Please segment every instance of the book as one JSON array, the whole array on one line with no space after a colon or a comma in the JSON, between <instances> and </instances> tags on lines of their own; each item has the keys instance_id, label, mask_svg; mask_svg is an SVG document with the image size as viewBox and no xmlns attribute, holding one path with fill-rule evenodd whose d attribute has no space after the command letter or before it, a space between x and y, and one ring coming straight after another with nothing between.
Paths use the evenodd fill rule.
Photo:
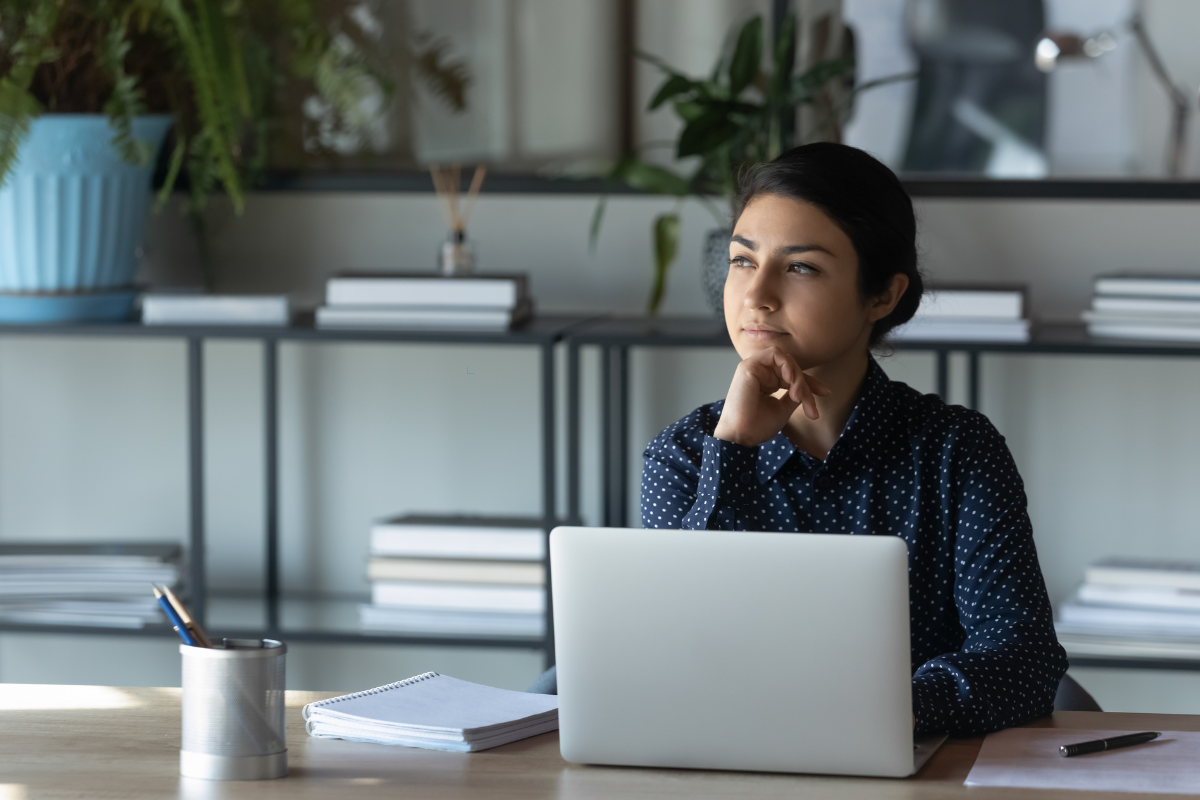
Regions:
<instances>
[{"instance_id":1,"label":"book","mask_svg":"<svg viewBox=\"0 0 1200 800\"><path fill-rule=\"evenodd\" d=\"M526 275L489 275L443 276L426 273L344 273L328 280L326 287L326 303L330 306L380 307L384 306L415 307L425 306L512 310L528 297L528 280Z\"/></svg>"},{"instance_id":2,"label":"book","mask_svg":"<svg viewBox=\"0 0 1200 800\"><path fill-rule=\"evenodd\" d=\"M1124 274L1126 275L1105 275L1096 277L1094 281L1094 292L1098 295L1116 295L1133 297L1190 298L1200 299L1200 276L1176 275Z\"/></svg>"},{"instance_id":3,"label":"book","mask_svg":"<svg viewBox=\"0 0 1200 800\"><path fill-rule=\"evenodd\" d=\"M451 559L460 558L507 561L541 561L545 558L546 535L541 520L531 519L451 516L405 515L376 523L371 530L370 551L373 556L394 556Z\"/></svg>"},{"instance_id":4,"label":"book","mask_svg":"<svg viewBox=\"0 0 1200 800\"><path fill-rule=\"evenodd\" d=\"M1158 636L1148 637L1076 633L1056 627L1057 638L1070 656L1092 656L1126 658L1161 658L1200 661L1200 637L1170 637Z\"/></svg>"},{"instance_id":5,"label":"book","mask_svg":"<svg viewBox=\"0 0 1200 800\"><path fill-rule=\"evenodd\" d=\"M1085 583L1079 589L1076 596L1080 603L1088 605L1200 612L1200 589L1182 589L1166 586L1150 586L1117 584Z\"/></svg>"},{"instance_id":6,"label":"book","mask_svg":"<svg viewBox=\"0 0 1200 800\"><path fill-rule=\"evenodd\" d=\"M1131 315L1145 318L1158 315L1194 319L1200 318L1200 299L1171 299L1143 297L1104 296L1096 295L1092 302L1092 311L1108 316L1123 315Z\"/></svg>"},{"instance_id":7,"label":"book","mask_svg":"<svg viewBox=\"0 0 1200 800\"><path fill-rule=\"evenodd\" d=\"M1092 337L1160 341L1187 342L1200 341L1200 323L1192 325L1178 325L1162 324L1156 325L1134 322L1101 322L1091 321L1088 325L1088 332Z\"/></svg>"},{"instance_id":8,"label":"book","mask_svg":"<svg viewBox=\"0 0 1200 800\"><path fill-rule=\"evenodd\" d=\"M288 298L282 295L219 295L197 294L145 294L142 299L142 323L148 325L222 325L287 326L290 321L290 311Z\"/></svg>"},{"instance_id":9,"label":"book","mask_svg":"<svg viewBox=\"0 0 1200 800\"><path fill-rule=\"evenodd\" d=\"M541 637L545 635L544 613L475 611L433 609L416 609L393 606L379 606L364 604L359 606L360 625L362 629L422 635Z\"/></svg>"},{"instance_id":10,"label":"book","mask_svg":"<svg viewBox=\"0 0 1200 800\"><path fill-rule=\"evenodd\" d=\"M316 324L318 328L334 329L338 328L429 329L460 329L502 331L526 322L533 314L532 301L525 300L513 309L436 306L344 306L326 305L316 309Z\"/></svg>"},{"instance_id":11,"label":"book","mask_svg":"<svg viewBox=\"0 0 1200 800\"><path fill-rule=\"evenodd\" d=\"M383 606L401 606L413 609L478 610L502 612L518 612L543 613L545 608L545 591L540 587L479 584L447 584L416 582L388 582L373 582L371 589L372 604Z\"/></svg>"},{"instance_id":12,"label":"book","mask_svg":"<svg viewBox=\"0 0 1200 800\"><path fill-rule=\"evenodd\" d=\"M896 341L977 341L1000 342L1025 342L1030 340L1030 324L1028 319L1003 320L999 319L983 320L953 318L916 317L890 332L887 337Z\"/></svg>"},{"instance_id":13,"label":"book","mask_svg":"<svg viewBox=\"0 0 1200 800\"><path fill-rule=\"evenodd\" d=\"M1109 607L1085 605L1071 602L1063 605L1060 609L1056 628L1068 633L1083 634L1105 634L1148 637L1153 636L1200 636L1200 614L1172 611Z\"/></svg>"},{"instance_id":14,"label":"book","mask_svg":"<svg viewBox=\"0 0 1200 800\"><path fill-rule=\"evenodd\" d=\"M970 288L940 287L930 289L924 293L915 316L925 318L945 318L986 320L1021 319L1025 314L1025 293L1022 287Z\"/></svg>"},{"instance_id":15,"label":"book","mask_svg":"<svg viewBox=\"0 0 1200 800\"><path fill-rule=\"evenodd\" d=\"M558 700L556 696L512 691L472 683L430 672L405 680L361 692L307 704L301 710L310 736L461 752L475 752L558 729Z\"/></svg>"},{"instance_id":16,"label":"book","mask_svg":"<svg viewBox=\"0 0 1200 800\"><path fill-rule=\"evenodd\" d=\"M369 560L366 578L373 581L423 581L449 583L480 583L543 586L545 582L545 569L543 563L500 562L465 560L420 559L377 557Z\"/></svg>"},{"instance_id":17,"label":"book","mask_svg":"<svg viewBox=\"0 0 1200 800\"><path fill-rule=\"evenodd\" d=\"M1089 565L1085 571L1085 582L1091 584L1097 584L1171 587L1178 589L1200 590L1200 563L1171 560L1160 560L1116 557L1105 559Z\"/></svg>"}]
</instances>

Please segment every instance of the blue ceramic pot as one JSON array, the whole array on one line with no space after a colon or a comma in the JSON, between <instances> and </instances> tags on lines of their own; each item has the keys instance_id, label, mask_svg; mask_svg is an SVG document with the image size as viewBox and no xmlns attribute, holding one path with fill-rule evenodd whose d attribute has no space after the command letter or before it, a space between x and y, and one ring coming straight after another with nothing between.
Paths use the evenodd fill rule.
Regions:
<instances>
[{"instance_id":1,"label":"blue ceramic pot","mask_svg":"<svg viewBox=\"0 0 1200 800\"><path fill-rule=\"evenodd\" d=\"M125 162L111 143L113 132L106 115L72 114L46 114L32 122L30 132L20 147L16 162L0 192L0 322L21 322L120 319L128 316L136 294L133 285L150 193L154 162L139 167ZM169 115L138 117L133 124L134 137L148 143L156 154L173 120Z\"/></svg>"}]
</instances>

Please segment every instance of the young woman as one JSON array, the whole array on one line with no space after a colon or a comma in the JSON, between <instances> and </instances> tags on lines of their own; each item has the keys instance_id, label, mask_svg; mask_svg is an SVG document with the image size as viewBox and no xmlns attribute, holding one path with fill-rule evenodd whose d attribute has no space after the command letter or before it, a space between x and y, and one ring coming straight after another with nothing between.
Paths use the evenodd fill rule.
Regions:
<instances>
[{"instance_id":1,"label":"young woman","mask_svg":"<svg viewBox=\"0 0 1200 800\"><path fill-rule=\"evenodd\" d=\"M1050 607L1035 550L1022 482L1003 439L984 416L889 380L870 354L890 329L912 318L923 291L915 244L916 225L911 202L893 172L862 151L834 143L795 147L751 176L736 205L724 306L729 335L741 359L725 399L699 408L660 433L645 450L641 505L644 528L817 532L900 536L909 548L914 723L918 731L975 735L1010 726L1049 712L1068 662L1054 634Z\"/></svg>"}]
</instances>

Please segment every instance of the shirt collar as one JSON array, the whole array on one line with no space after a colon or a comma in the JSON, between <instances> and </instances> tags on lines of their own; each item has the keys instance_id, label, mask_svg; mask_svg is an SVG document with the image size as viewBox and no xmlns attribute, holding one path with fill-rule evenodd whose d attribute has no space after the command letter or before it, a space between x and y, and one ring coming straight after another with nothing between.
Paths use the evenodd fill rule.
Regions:
<instances>
[{"instance_id":1,"label":"shirt collar","mask_svg":"<svg viewBox=\"0 0 1200 800\"><path fill-rule=\"evenodd\" d=\"M825 464L840 457L844 451L861 449L878 431L881 410L886 403L890 380L874 358L870 357L862 391L838 440L827 456ZM759 446L756 472L759 483L764 484L772 478L792 456L799 451L781 431L775 437Z\"/></svg>"}]
</instances>

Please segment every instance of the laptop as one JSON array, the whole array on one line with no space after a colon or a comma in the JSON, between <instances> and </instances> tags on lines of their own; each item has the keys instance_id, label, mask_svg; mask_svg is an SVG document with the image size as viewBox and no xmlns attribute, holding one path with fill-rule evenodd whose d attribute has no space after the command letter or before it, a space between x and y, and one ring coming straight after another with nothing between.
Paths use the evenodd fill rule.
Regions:
<instances>
[{"instance_id":1,"label":"laptop","mask_svg":"<svg viewBox=\"0 0 1200 800\"><path fill-rule=\"evenodd\" d=\"M915 773L946 737L914 742L912 726L907 547L903 539L887 536L557 527L550 536L561 753L567 761L594 764L903 777Z\"/></svg>"}]
</instances>

